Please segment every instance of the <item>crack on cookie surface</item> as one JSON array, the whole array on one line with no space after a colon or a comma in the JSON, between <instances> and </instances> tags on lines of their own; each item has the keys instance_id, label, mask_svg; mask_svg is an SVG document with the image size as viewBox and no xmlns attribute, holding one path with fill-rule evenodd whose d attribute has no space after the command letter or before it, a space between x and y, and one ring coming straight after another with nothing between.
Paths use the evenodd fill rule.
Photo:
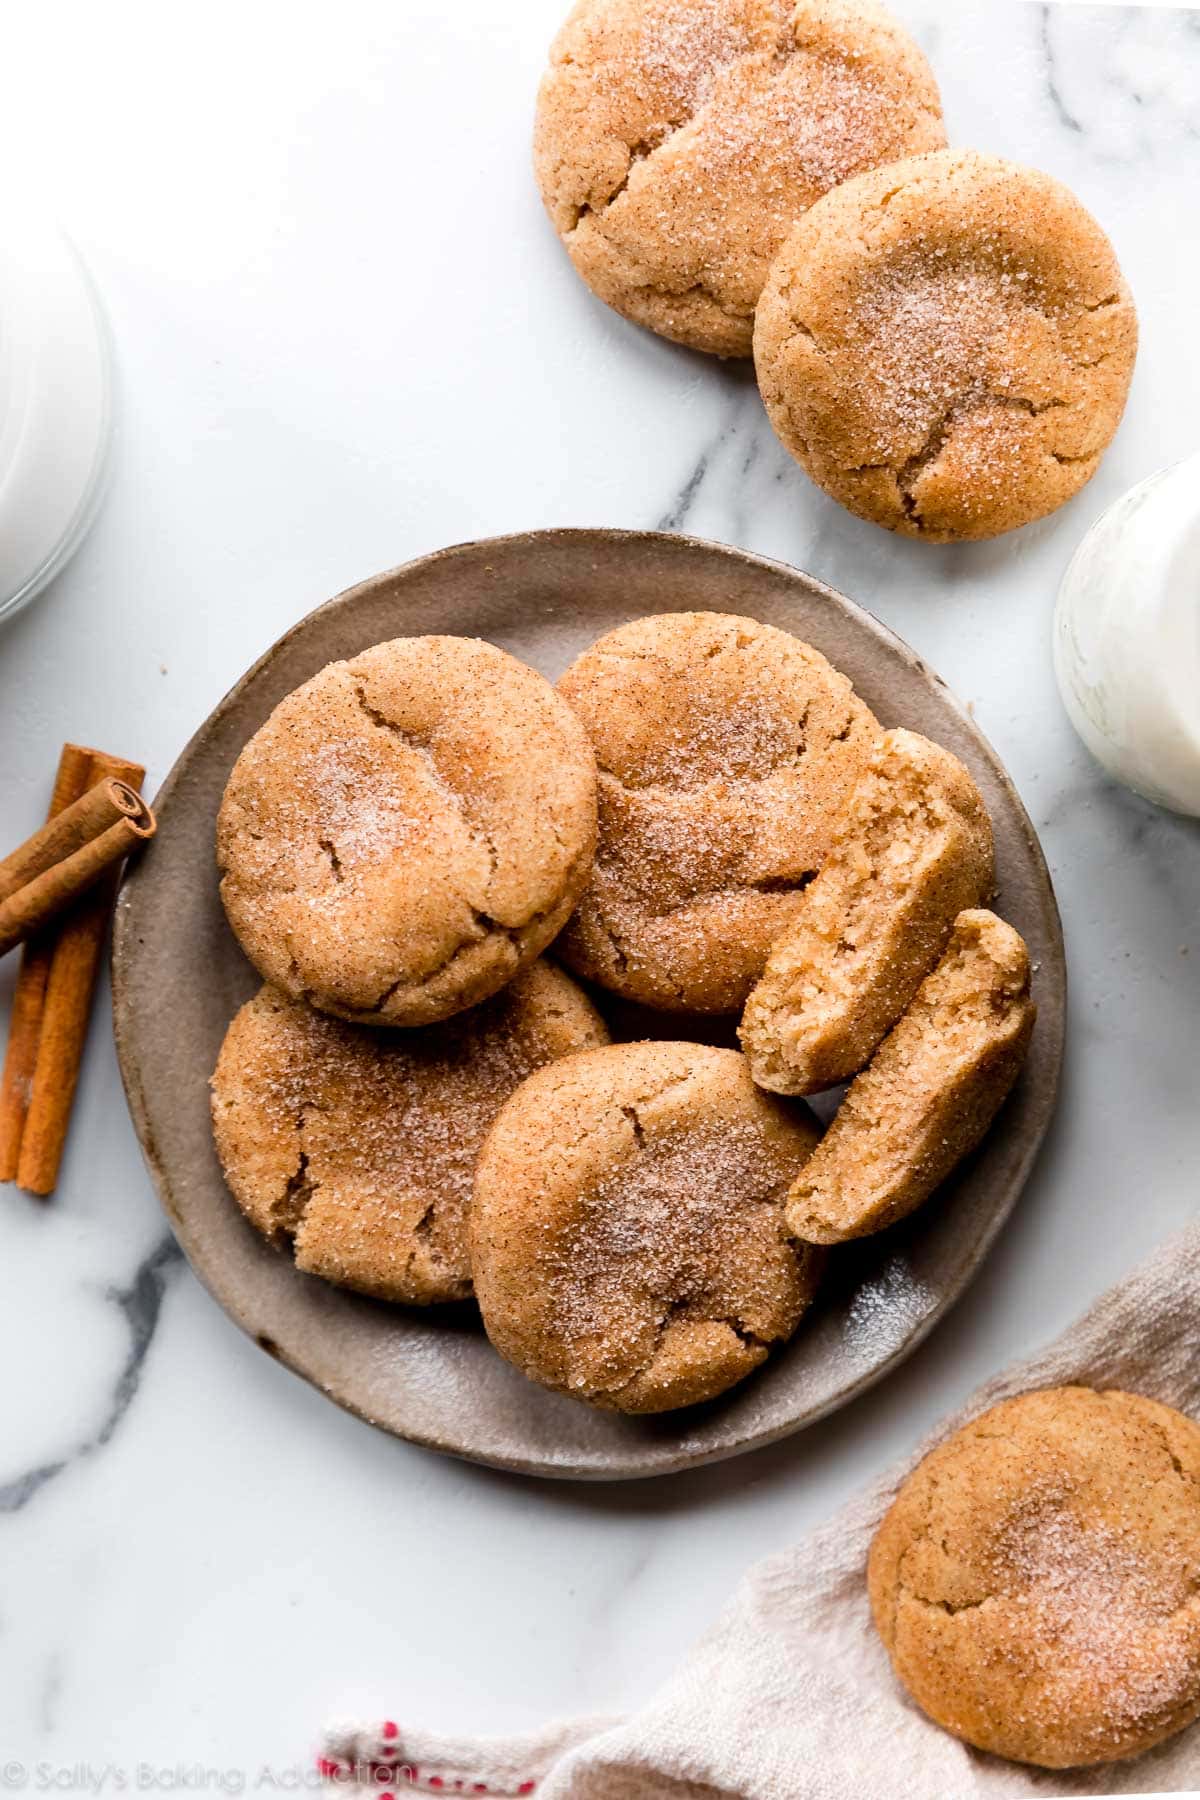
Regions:
<instances>
[{"instance_id":1,"label":"crack on cookie surface","mask_svg":"<svg viewBox=\"0 0 1200 1800\"><path fill-rule=\"evenodd\" d=\"M1046 453L1057 465L1067 467L1097 462L1101 453L1097 451L1089 452L1076 455L1067 455L1051 449Z\"/></svg>"},{"instance_id":2,"label":"crack on cookie surface","mask_svg":"<svg viewBox=\"0 0 1200 1800\"><path fill-rule=\"evenodd\" d=\"M798 1273L804 1251L790 1243L782 1226L782 1204L791 1170L767 1177L767 1147L751 1117L689 1125L684 1096L697 1074L685 1069L616 1106L632 1132L632 1158L603 1174L561 1253L566 1256L555 1302L556 1330L566 1335L602 1333L618 1352L631 1320L638 1318L638 1291L649 1281L647 1300L658 1305L652 1344L635 1361L625 1358L620 1380L594 1384L589 1393L596 1402L618 1406L660 1375L669 1386L681 1376L669 1363L658 1371L677 1325L724 1326L756 1359L765 1356L773 1338L757 1334L740 1312L721 1305L731 1280L737 1285L748 1278L737 1259L743 1233L763 1228L768 1215L778 1229L777 1249ZM644 1112L674 1094L670 1116L649 1127ZM733 1234L724 1251L714 1237L714 1228ZM580 1269L593 1271L579 1288ZM774 1337L786 1334L783 1320Z\"/></svg>"},{"instance_id":3,"label":"crack on cookie surface","mask_svg":"<svg viewBox=\"0 0 1200 1800\"><path fill-rule=\"evenodd\" d=\"M406 974L389 983L370 1004L345 1010L347 1018L364 1017L382 1014L403 990L418 992L450 973L454 966L493 934L481 929L476 935L464 938L435 966L418 977Z\"/></svg>"},{"instance_id":4,"label":"crack on cookie surface","mask_svg":"<svg viewBox=\"0 0 1200 1800\"><path fill-rule=\"evenodd\" d=\"M464 892L460 896L474 929L462 937L435 964L419 972L407 972L383 984L372 1000L356 1005L335 1002L328 996L323 1003L338 1016L351 1020L373 1018L385 1012L403 990L415 995L446 978L456 964L490 937L507 941L518 961L531 934L562 910L591 857L590 851L577 856L564 877L562 895L514 925L504 923ZM429 743L420 735L401 726L369 701L363 686L356 684L353 691L356 704L374 727L397 738L425 760L439 791L457 811L473 842L487 855L488 875L483 885L485 901L495 879L500 857L495 838L486 823L472 816L462 795L444 778ZM317 840L329 863L335 882L342 884L349 878L345 860L332 836ZM289 942L289 987L300 992L301 966ZM553 834L560 849L565 842L555 821L551 820Z\"/></svg>"},{"instance_id":5,"label":"crack on cookie surface","mask_svg":"<svg viewBox=\"0 0 1200 1800\"><path fill-rule=\"evenodd\" d=\"M308 1177L309 1155L301 1147L296 1168L289 1176L282 1194L273 1202L270 1209L273 1223L272 1239L281 1246L290 1244L299 1230L310 1202L320 1184ZM298 1138L303 1130L303 1119L296 1126Z\"/></svg>"},{"instance_id":6,"label":"crack on cookie surface","mask_svg":"<svg viewBox=\"0 0 1200 1800\"><path fill-rule=\"evenodd\" d=\"M916 42L880 17L825 7L803 23L784 4L704 6L697 0L648 0L641 6L611 9L619 15L616 41L589 41L589 27L607 11L603 0L577 6L562 35L577 32L575 55L556 44L539 97L536 159L543 198L561 241L592 289L627 317L688 345L723 356L750 355L754 312L765 271L794 218L826 190L861 170L945 144L937 85ZM675 216L687 210L693 229L682 229Z\"/></svg>"},{"instance_id":7,"label":"crack on cookie surface","mask_svg":"<svg viewBox=\"0 0 1200 1800\"><path fill-rule=\"evenodd\" d=\"M632 999L678 1011L732 1012L738 1010L791 906L813 879L827 850L832 820L845 802L878 724L850 687L811 647L780 640L774 628L723 615L645 621L640 640L602 644L580 658L563 679L562 689L593 733L600 778L600 836L593 879L567 932L564 951L573 967Z\"/></svg>"},{"instance_id":8,"label":"crack on cookie surface","mask_svg":"<svg viewBox=\"0 0 1200 1800\"><path fill-rule=\"evenodd\" d=\"M698 276L685 287L675 288L649 283L638 284L639 291L654 295L658 299L684 303L696 297L702 298L733 324L744 324L753 318L753 308L738 306L719 294L712 285Z\"/></svg>"},{"instance_id":9,"label":"crack on cookie surface","mask_svg":"<svg viewBox=\"0 0 1200 1800\"><path fill-rule=\"evenodd\" d=\"M1176 1429L1198 1454L1191 1422L1135 1395L1076 1386L1031 1392L1000 1403L931 1452L903 1484L871 1551L871 1592L879 1628L901 1679L931 1716L981 1749L1054 1768L1126 1757L1149 1747L1191 1720L1200 1708L1200 1662L1196 1634L1200 1540L1200 1496L1172 1441ZM963 1620L947 1637L942 1620ZM921 1564L924 1580L914 1580L913 1560Z\"/></svg>"},{"instance_id":10,"label":"crack on cookie surface","mask_svg":"<svg viewBox=\"0 0 1200 1800\"><path fill-rule=\"evenodd\" d=\"M659 133L626 146L629 159L625 174L598 205L590 201L583 201L576 207L573 223L562 233L564 240L570 237L585 219L600 219L625 191L637 167L648 159L673 136L679 125L668 125Z\"/></svg>"},{"instance_id":11,"label":"crack on cookie surface","mask_svg":"<svg viewBox=\"0 0 1200 1800\"><path fill-rule=\"evenodd\" d=\"M994 408L1008 408L1036 418L1051 410L1068 407L1069 401L1056 395L1039 404L1023 396L1000 392L972 381L959 397L949 403L932 424L924 442L918 450L897 466L886 463L861 465L850 473L876 468L888 470L894 474L901 504L906 515L917 530L925 530L915 492L921 478L928 470L935 469L960 425L974 416ZM1056 461L1081 461L1089 458L1060 458L1052 451Z\"/></svg>"},{"instance_id":12,"label":"crack on cookie surface","mask_svg":"<svg viewBox=\"0 0 1200 1800\"><path fill-rule=\"evenodd\" d=\"M351 1020L381 1014L403 988L417 993L448 975L455 964L487 942L507 943L513 952L514 966L525 953L529 939L549 920L569 910L569 901L561 898L532 914L521 925L506 925L478 907L469 907L470 917L477 929L473 935L466 936L433 967L419 976L404 975L386 986L370 1004L352 1009L329 1009ZM575 877L574 873L567 884L567 894L573 891ZM473 1003L464 1000L464 1007Z\"/></svg>"},{"instance_id":13,"label":"crack on cookie surface","mask_svg":"<svg viewBox=\"0 0 1200 1800\"><path fill-rule=\"evenodd\" d=\"M755 342L760 384L780 437L820 485L857 514L899 531L937 541L993 536L1050 512L1087 480L1117 425L1124 401L1121 365L1132 371L1137 324L1110 247L1092 218L1056 184L974 153L943 152L908 165L913 172L887 190L910 195L902 217L884 227L871 175L832 193L798 223L793 247L784 246L760 304ZM1054 254L1030 251L1028 223L1005 209L1045 208ZM1003 408L1037 419L1057 408L1066 424L1035 431L979 416ZM965 211L978 178L983 214ZM1100 447L1077 455L1077 436ZM1088 377L1102 362L1112 366L1102 379ZM859 404L864 383L874 397Z\"/></svg>"},{"instance_id":14,"label":"crack on cookie surface","mask_svg":"<svg viewBox=\"0 0 1200 1800\"><path fill-rule=\"evenodd\" d=\"M624 174L611 190L598 204L594 201L581 201L576 210L574 224L560 234L566 243L585 219L600 225L611 208L626 194L631 179L638 168L650 162L671 144L684 129L702 124L718 97L711 90L705 97L684 110L682 117L667 120L659 131L650 137L630 142L621 140L629 160ZM715 62L711 72L713 76L727 76L743 65L762 59L765 47L751 45L737 55ZM772 55L778 55L782 39L778 37ZM643 284L661 293L653 283Z\"/></svg>"},{"instance_id":15,"label":"crack on cookie surface","mask_svg":"<svg viewBox=\"0 0 1200 1800\"><path fill-rule=\"evenodd\" d=\"M234 1196L253 1225L276 1245L289 1245L299 1269L381 1298L421 1304L463 1297L470 1288L466 1230L477 1152L500 1107L524 1080L559 1057L608 1042L603 1022L579 989L556 967L540 963L473 1012L414 1032L373 1033L312 1011L267 985L238 1012L227 1033L212 1083L214 1127L221 1166Z\"/></svg>"},{"instance_id":16,"label":"crack on cookie surface","mask_svg":"<svg viewBox=\"0 0 1200 1800\"><path fill-rule=\"evenodd\" d=\"M882 102L881 114L896 106L896 98L881 88L875 70L864 68L842 43L797 36L794 19L784 14L778 21L773 39L749 43L737 54L709 59L707 89L685 105L681 117L667 119L657 131L636 141L620 140L629 160L623 175L600 201L584 200L575 207L574 223L559 233L566 242L585 219L599 223L627 192L634 173L672 145L680 134L694 127L698 133L725 110L730 99L724 88L734 86L740 73L758 65L768 77L751 99L758 102L781 86L792 64L806 61L838 72L853 90ZM735 308L700 279L689 288L676 290L645 283L663 297L680 298L692 291L701 292L732 318L742 321L753 317L754 307ZM941 128L941 112L922 103L914 106L929 127ZM898 187L878 204L882 214ZM729 109L735 120L741 107L736 99ZM853 170L861 159L852 156L849 167ZM576 60L562 57L563 65Z\"/></svg>"},{"instance_id":17,"label":"crack on cookie surface","mask_svg":"<svg viewBox=\"0 0 1200 1800\"><path fill-rule=\"evenodd\" d=\"M794 876L778 877L748 878L736 888L723 891L736 893L747 889L764 894L793 894L802 892L816 877L818 870L802 870ZM714 890L711 897L718 898L722 890Z\"/></svg>"},{"instance_id":18,"label":"crack on cookie surface","mask_svg":"<svg viewBox=\"0 0 1200 1800\"><path fill-rule=\"evenodd\" d=\"M761 1352L766 1356L778 1340L774 1338L765 1338L751 1331L742 1320L735 1316L724 1316L712 1321L727 1327L747 1349Z\"/></svg>"},{"instance_id":19,"label":"crack on cookie surface","mask_svg":"<svg viewBox=\"0 0 1200 1800\"><path fill-rule=\"evenodd\" d=\"M465 797L454 785L440 765L431 744L424 735L401 726L369 701L363 687L356 685L354 690L356 701L366 717L379 729L389 732L423 757L438 789L454 806L472 841L483 848L488 860L489 872L484 885L486 894L495 878L499 863L499 854L494 835L485 820L474 815ZM561 847L562 839L552 821L555 836Z\"/></svg>"},{"instance_id":20,"label":"crack on cookie surface","mask_svg":"<svg viewBox=\"0 0 1200 1800\"><path fill-rule=\"evenodd\" d=\"M622 1113L630 1123L635 1141L640 1149L645 1147L647 1141L645 1131L637 1108L631 1104L624 1104L620 1109Z\"/></svg>"}]
</instances>

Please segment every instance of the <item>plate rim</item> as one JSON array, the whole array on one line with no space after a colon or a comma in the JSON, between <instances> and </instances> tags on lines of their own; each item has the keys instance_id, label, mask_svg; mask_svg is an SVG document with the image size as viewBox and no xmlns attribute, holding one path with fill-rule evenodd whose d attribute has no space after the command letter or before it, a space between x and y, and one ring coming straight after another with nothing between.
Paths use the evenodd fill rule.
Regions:
<instances>
[{"instance_id":1,"label":"plate rim","mask_svg":"<svg viewBox=\"0 0 1200 1800\"><path fill-rule=\"evenodd\" d=\"M178 1205L150 1123L141 1067L131 1042L133 1002L126 978L136 948L127 895L139 878L136 864L122 885L115 914L109 958L114 1039L123 1088L142 1157L163 1212L194 1274L224 1313L256 1346L347 1412L395 1438L467 1462L533 1478L594 1483L658 1478L730 1459L778 1443L842 1409L883 1380L923 1343L964 1296L1024 1192L1055 1117L1065 1054L1068 975L1063 928L1053 880L1033 822L998 752L948 684L905 640L869 610L819 578L783 560L687 533L620 527L557 526L463 540L420 555L352 584L304 614L275 639L222 697L189 736L152 799L156 812L169 805L202 743L226 719L243 694L313 621L446 560L498 549L509 551L531 545L666 544L764 570L833 604L937 691L979 746L1014 809L1042 891L1061 1004L1056 1010L1056 1039L1038 1127L1016 1158L1004 1203L994 1210L950 1289L884 1360L834 1395L796 1417L713 1448L662 1456L651 1464L536 1463L531 1458L479 1450L416 1428L401 1429L372 1415L366 1406L264 1334L241 1301L228 1295L211 1275L192 1239L185 1212Z\"/></svg>"}]
</instances>

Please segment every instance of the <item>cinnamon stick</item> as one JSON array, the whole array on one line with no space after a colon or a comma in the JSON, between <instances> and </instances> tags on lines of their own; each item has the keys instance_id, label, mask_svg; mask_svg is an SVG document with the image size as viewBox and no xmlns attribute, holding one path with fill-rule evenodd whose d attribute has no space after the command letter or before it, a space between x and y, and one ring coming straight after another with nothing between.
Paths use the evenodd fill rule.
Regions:
<instances>
[{"instance_id":1,"label":"cinnamon stick","mask_svg":"<svg viewBox=\"0 0 1200 1800\"><path fill-rule=\"evenodd\" d=\"M34 879L71 856L123 818L145 819L149 811L141 797L123 782L111 778L96 784L51 819L22 845L0 861L0 903L4 902Z\"/></svg>"},{"instance_id":2,"label":"cinnamon stick","mask_svg":"<svg viewBox=\"0 0 1200 1800\"><path fill-rule=\"evenodd\" d=\"M0 956L38 931L92 887L109 868L123 860L138 844L152 836L156 827L152 812L139 795L123 783L114 780L97 785L70 808L53 823L8 860L19 869L36 868L59 843L84 838L74 852L48 865L0 902ZM5 886L5 866L0 864L0 896Z\"/></svg>"},{"instance_id":3,"label":"cinnamon stick","mask_svg":"<svg viewBox=\"0 0 1200 1800\"><path fill-rule=\"evenodd\" d=\"M27 942L15 994L8 1050L0 1086L0 1180L13 1180L33 1194L48 1195L55 1186L85 1040L90 1006L119 878L119 865L114 865L56 924ZM96 751L68 744L62 753L50 811L61 811L96 783L111 777L138 791L145 776L142 766Z\"/></svg>"},{"instance_id":4,"label":"cinnamon stick","mask_svg":"<svg viewBox=\"0 0 1200 1800\"><path fill-rule=\"evenodd\" d=\"M25 944L13 1000L6 1053L0 1083L0 1182L16 1180L22 1134L31 1093L44 1007L45 992L54 945L54 934L43 934ZM48 811L48 822L77 800L89 788L90 750L68 742L62 749Z\"/></svg>"}]
</instances>

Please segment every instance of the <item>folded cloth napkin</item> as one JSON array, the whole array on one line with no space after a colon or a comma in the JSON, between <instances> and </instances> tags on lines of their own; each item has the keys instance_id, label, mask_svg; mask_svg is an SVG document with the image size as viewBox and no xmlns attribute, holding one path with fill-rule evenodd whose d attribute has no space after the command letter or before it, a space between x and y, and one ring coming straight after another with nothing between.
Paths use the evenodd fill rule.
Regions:
<instances>
[{"instance_id":1,"label":"folded cloth napkin","mask_svg":"<svg viewBox=\"0 0 1200 1800\"><path fill-rule=\"evenodd\" d=\"M798 1547L752 1567L723 1615L674 1677L647 1706L626 1719L561 1723L522 1739L471 1742L436 1738L390 1722L329 1732L322 1767L331 1779L395 1793L536 1794L538 1800L969 1800L991 1796L1178 1793L1200 1788L1200 1724L1137 1760L1074 1772L1039 1772L975 1752L928 1722L900 1689L870 1619L864 1570L871 1537L899 1484L917 1459L958 1426L998 1401L1031 1388L1072 1384L1123 1388L1200 1415L1200 1227L1191 1227L1098 1301L1081 1320L1048 1348L987 1384L904 1465L893 1470Z\"/></svg>"}]
</instances>

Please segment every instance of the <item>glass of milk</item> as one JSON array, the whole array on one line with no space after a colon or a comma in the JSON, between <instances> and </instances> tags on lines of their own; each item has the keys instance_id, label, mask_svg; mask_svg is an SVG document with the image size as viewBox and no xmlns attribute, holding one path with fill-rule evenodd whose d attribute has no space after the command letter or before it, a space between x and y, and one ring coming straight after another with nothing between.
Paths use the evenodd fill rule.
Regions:
<instances>
[{"instance_id":1,"label":"glass of milk","mask_svg":"<svg viewBox=\"0 0 1200 1800\"><path fill-rule=\"evenodd\" d=\"M81 543L98 510L111 432L111 368L106 325L91 284L74 250L47 217L12 209L0 203L0 621L34 597L61 569Z\"/></svg>"},{"instance_id":2,"label":"glass of milk","mask_svg":"<svg viewBox=\"0 0 1200 1800\"><path fill-rule=\"evenodd\" d=\"M1112 775L1152 801L1182 813L1200 816L1200 453L1147 478L1109 508L1086 535L1061 582L1054 622L1054 661L1059 688L1071 720L1088 749Z\"/></svg>"}]
</instances>

